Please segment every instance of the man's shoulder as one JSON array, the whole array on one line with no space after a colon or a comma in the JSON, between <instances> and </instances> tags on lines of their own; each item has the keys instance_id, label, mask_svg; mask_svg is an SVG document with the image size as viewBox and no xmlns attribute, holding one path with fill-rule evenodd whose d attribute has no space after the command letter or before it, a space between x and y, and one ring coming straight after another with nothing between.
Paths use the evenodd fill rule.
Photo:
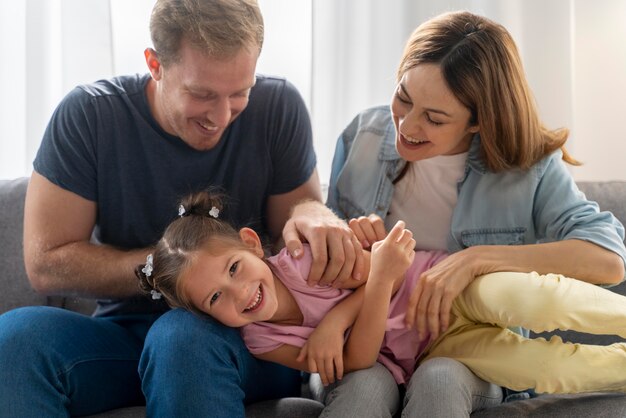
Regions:
<instances>
[{"instance_id":1,"label":"man's shoulder","mask_svg":"<svg viewBox=\"0 0 626 418\"><path fill-rule=\"evenodd\" d=\"M91 98L109 96L132 95L143 92L149 77L149 74L134 74L114 77L109 79L102 79L86 84L78 85L75 90Z\"/></svg>"},{"instance_id":2,"label":"man's shoulder","mask_svg":"<svg viewBox=\"0 0 626 418\"><path fill-rule=\"evenodd\" d=\"M261 89L282 88L286 85L290 84L285 77L276 76L272 75L260 74L256 74L256 82L252 90Z\"/></svg>"},{"instance_id":3,"label":"man's shoulder","mask_svg":"<svg viewBox=\"0 0 626 418\"><path fill-rule=\"evenodd\" d=\"M269 75L257 74L256 77L256 82L251 93L251 99L262 100L272 100L272 98L281 98L288 101L294 100L294 98L301 100L299 91L297 89L290 81L283 77Z\"/></svg>"}]
</instances>

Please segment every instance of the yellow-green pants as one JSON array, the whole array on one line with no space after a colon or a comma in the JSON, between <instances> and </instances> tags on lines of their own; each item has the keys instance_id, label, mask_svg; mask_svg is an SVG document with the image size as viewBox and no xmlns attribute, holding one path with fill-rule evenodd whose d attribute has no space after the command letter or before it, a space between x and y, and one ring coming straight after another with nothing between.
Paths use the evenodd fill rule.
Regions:
<instances>
[{"instance_id":1,"label":"yellow-green pants","mask_svg":"<svg viewBox=\"0 0 626 418\"><path fill-rule=\"evenodd\" d=\"M569 393L603 391L626 391L626 343L617 343L607 346L600 346L566 343L556 336L547 341L543 338L527 339L506 328L512 326L520 326L536 332L551 331L555 329L572 330L594 334L614 334L626 339L626 297L588 283L558 275L545 275L503 272L485 275L475 279L453 303L452 312L455 316L448 330L430 346L421 361L435 357L453 358L463 363L484 380L516 390L532 388L541 393Z\"/></svg>"}]
</instances>

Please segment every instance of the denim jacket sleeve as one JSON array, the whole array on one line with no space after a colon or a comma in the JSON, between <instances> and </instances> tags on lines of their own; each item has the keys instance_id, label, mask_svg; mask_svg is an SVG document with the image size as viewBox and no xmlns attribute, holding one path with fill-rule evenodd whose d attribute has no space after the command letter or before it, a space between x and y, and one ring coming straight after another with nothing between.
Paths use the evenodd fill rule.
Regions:
<instances>
[{"instance_id":1,"label":"denim jacket sleeve","mask_svg":"<svg viewBox=\"0 0 626 418\"><path fill-rule=\"evenodd\" d=\"M626 250L624 246L624 227L611 212L601 212L596 202L587 200L585 196L578 188L561 159L562 153L556 152L549 157L546 165L539 165L537 175L540 176L534 199L533 216L538 243L571 239L577 239L591 242L617 254L626 262Z\"/></svg>"}]
</instances>

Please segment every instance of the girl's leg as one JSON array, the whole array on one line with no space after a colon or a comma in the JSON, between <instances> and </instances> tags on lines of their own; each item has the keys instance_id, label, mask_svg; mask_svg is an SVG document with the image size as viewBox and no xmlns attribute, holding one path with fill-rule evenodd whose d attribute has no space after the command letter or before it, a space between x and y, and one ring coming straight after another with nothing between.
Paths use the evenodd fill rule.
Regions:
<instances>
[{"instance_id":1,"label":"girl's leg","mask_svg":"<svg viewBox=\"0 0 626 418\"><path fill-rule=\"evenodd\" d=\"M335 417L340 418L357 418L366 417L391 418L398 411L400 404L399 389L391 373L381 363L376 363L373 367L348 373L342 380L326 387L322 386L318 375L311 375L311 386L313 397L326 405L319 418Z\"/></svg>"},{"instance_id":2,"label":"girl's leg","mask_svg":"<svg viewBox=\"0 0 626 418\"><path fill-rule=\"evenodd\" d=\"M606 335L614 334L626 338L626 297L592 284L558 275L550 274L499 272L478 277L454 302L466 318L474 322L492 323L502 327L521 326L537 333L556 329L569 330Z\"/></svg>"},{"instance_id":3,"label":"girl's leg","mask_svg":"<svg viewBox=\"0 0 626 418\"><path fill-rule=\"evenodd\" d=\"M420 417L431 418L469 417L472 412L498 405L502 402L502 390L499 386L486 382L478 377L462 363L450 358L432 358L419 366L411 378L406 392L402 414L402 418L416 418Z\"/></svg>"}]
</instances>

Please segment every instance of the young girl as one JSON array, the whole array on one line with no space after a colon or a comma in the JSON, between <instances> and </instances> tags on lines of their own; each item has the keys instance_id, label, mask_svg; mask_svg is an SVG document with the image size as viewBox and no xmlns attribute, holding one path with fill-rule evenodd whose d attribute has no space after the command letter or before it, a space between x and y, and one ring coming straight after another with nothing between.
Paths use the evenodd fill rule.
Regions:
<instances>
[{"instance_id":1,"label":"young girl","mask_svg":"<svg viewBox=\"0 0 626 418\"><path fill-rule=\"evenodd\" d=\"M617 343L606 347L564 343L556 336L548 342L543 339L527 339L506 328L520 325L538 332L559 328L626 337L626 298L591 284L557 275L541 276L535 273L494 273L478 277L453 302L451 327L434 341L420 341L416 331L405 326L404 316L409 297L421 273L446 258L445 252L416 251L412 234L399 220L384 239L375 243L367 259L368 280L355 291L318 286L310 287L305 283L312 258L309 252L299 260L292 259L285 250L267 259L257 234L250 228L235 229L220 219L221 204L217 198L204 192L185 198L179 209L180 217L171 223L145 264L136 269L140 285L155 298L163 297L172 307L183 307L203 315L209 315L227 326L239 327L250 351L259 358L310 372L320 372L328 382L338 368L350 371L371 367L377 360L391 371L398 384L406 384L420 361L435 357L451 357L463 363L483 379L514 389L534 388L542 393L565 393L595 391L626 391L626 343ZM360 302L360 309L346 340L342 364L311 364L300 356L300 349L327 312L337 304L348 304Z\"/></svg>"}]
</instances>

